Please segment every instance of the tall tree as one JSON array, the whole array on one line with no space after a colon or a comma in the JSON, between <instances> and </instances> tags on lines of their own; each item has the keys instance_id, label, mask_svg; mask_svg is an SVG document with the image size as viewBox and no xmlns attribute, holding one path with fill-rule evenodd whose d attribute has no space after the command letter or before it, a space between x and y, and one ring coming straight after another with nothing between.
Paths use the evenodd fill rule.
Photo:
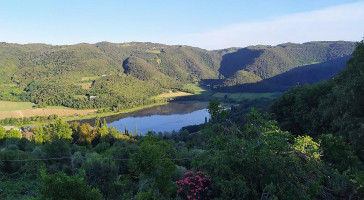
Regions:
<instances>
[{"instance_id":1,"label":"tall tree","mask_svg":"<svg viewBox=\"0 0 364 200\"><path fill-rule=\"evenodd\" d=\"M93 131L91 125L87 123L83 123L80 127L78 142L80 144L86 145L90 145L95 136L94 137Z\"/></svg>"},{"instance_id":2,"label":"tall tree","mask_svg":"<svg viewBox=\"0 0 364 200\"><path fill-rule=\"evenodd\" d=\"M67 122L65 122L60 119L58 119L52 126L53 139L55 139L64 140L70 142L72 141L72 130Z\"/></svg>"},{"instance_id":3,"label":"tall tree","mask_svg":"<svg viewBox=\"0 0 364 200\"><path fill-rule=\"evenodd\" d=\"M34 139L35 143L41 144L42 143L46 141L47 141L46 136L46 134L43 127L42 126L39 126L35 127L33 131L34 133Z\"/></svg>"},{"instance_id":4,"label":"tall tree","mask_svg":"<svg viewBox=\"0 0 364 200\"><path fill-rule=\"evenodd\" d=\"M1 125L0 127L0 140L4 138L5 136L6 131L5 128L4 129Z\"/></svg>"},{"instance_id":5,"label":"tall tree","mask_svg":"<svg viewBox=\"0 0 364 200\"><path fill-rule=\"evenodd\" d=\"M22 135L20 131L15 129L11 129L7 134L6 137L9 138L18 138L18 139L22 138Z\"/></svg>"}]
</instances>

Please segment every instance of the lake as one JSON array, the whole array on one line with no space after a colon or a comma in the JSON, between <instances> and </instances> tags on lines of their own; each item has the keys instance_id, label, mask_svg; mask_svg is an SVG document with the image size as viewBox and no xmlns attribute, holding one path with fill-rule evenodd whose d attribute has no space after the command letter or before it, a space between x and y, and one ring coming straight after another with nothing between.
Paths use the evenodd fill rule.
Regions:
<instances>
[{"instance_id":1,"label":"lake","mask_svg":"<svg viewBox=\"0 0 364 200\"><path fill-rule=\"evenodd\" d=\"M160 132L167 132L178 131L184 126L200 124L205 122L205 118L209 120L209 114L206 108L208 104L207 102L174 102L163 105L155 106L133 112L105 117L108 126L112 126L117 128L119 130L124 131L126 125L128 130L134 132L136 125L138 130L138 134L145 134L149 131ZM83 123L86 122L92 125L95 119L89 120L82 120L79 122Z\"/></svg>"}]
</instances>

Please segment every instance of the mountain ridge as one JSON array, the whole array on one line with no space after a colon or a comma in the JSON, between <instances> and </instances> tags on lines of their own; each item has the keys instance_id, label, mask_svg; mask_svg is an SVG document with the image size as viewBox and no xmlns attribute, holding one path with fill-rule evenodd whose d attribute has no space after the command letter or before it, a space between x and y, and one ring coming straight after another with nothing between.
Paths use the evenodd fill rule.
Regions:
<instances>
[{"instance_id":1,"label":"mountain ridge","mask_svg":"<svg viewBox=\"0 0 364 200\"><path fill-rule=\"evenodd\" d=\"M112 76L112 82L121 79L127 79L135 83L144 85L151 88L153 94L164 89L182 89L183 85L189 83L197 83L204 79L213 79L216 83L211 86L220 90L227 86L233 86L247 83L260 82L299 67L325 62L350 55L355 47L355 42L333 41L325 41L323 42L310 42L301 44L287 43L275 46L263 45L251 46L244 48L231 48L211 51L199 48L182 45L167 45L147 42L143 43L136 42L122 43L99 42L94 44L82 43L74 45L20 44L0 43L0 84L4 84L0 89L0 99L5 100L31 101L38 102L43 100L30 98L38 90L54 95L50 88L62 87L66 88L65 95L75 101L74 97L91 93L96 90L95 95L106 97L101 91L91 88L98 82L109 85L107 76ZM126 76L136 77L139 81L129 78L122 78ZM129 86L128 91L132 91L133 86ZM51 104L59 105L58 101Z\"/></svg>"}]
</instances>

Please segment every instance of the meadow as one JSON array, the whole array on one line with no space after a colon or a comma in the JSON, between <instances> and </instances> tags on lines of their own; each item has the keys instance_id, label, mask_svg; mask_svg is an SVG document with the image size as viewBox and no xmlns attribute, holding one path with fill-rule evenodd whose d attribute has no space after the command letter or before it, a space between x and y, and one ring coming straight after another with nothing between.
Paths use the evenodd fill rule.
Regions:
<instances>
[{"instance_id":1,"label":"meadow","mask_svg":"<svg viewBox=\"0 0 364 200\"><path fill-rule=\"evenodd\" d=\"M33 108L34 103L26 102L16 102L4 101L0 101L0 119L11 118L19 118L35 116L45 116L56 115L60 116L81 115L86 115L97 111L96 109L80 110L72 109L61 106L49 106L45 108Z\"/></svg>"}]
</instances>

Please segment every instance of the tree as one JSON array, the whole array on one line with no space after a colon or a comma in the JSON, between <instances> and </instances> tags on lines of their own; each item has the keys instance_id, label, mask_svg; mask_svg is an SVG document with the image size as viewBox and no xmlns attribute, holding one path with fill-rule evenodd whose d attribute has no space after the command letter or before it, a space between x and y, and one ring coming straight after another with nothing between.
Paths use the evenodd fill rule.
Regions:
<instances>
[{"instance_id":1,"label":"tree","mask_svg":"<svg viewBox=\"0 0 364 200\"><path fill-rule=\"evenodd\" d=\"M138 136L138 132L137 125L135 125L135 135L133 136L137 137Z\"/></svg>"},{"instance_id":2,"label":"tree","mask_svg":"<svg viewBox=\"0 0 364 200\"><path fill-rule=\"evenodd\" d=\"M5 138L5 134L6 132L5 127L4 129L1 125L0 128L0 140L4 138Z\"/></svg>"},{"instance_id":3,"label":"tree","mask_svg":"<svg viewBox=\"0 0 364 200\"><path fill-rule=\"evenodd\" d=\"M193 167L197 170L203 170L212 178L213 182L214 190L219 192L219 199L317 199L324 196L329 196L332 198L344 198L350 195L359 196L361 191L357 192L354 183L361 178L354 179L353 184L346 175L341 175L334 169L325 164L319 159L321 150L319 144L313 141L311 137L298 137L295 139L293 135L278 128L276 121L270 120L253 110L247 115L248 123L243 127L237 127L232 124L213 124L209 129L205 129L204 134L211 135L204 150L193 159Z\"/></svg>"},{"instance_id":4,"label":"tree","mask_svg":"<svg viewBox=\"0 0 364 200\"><path fill-rule=\"evenodd\" d=\"M105 137L108 133L108 129L106 120L105 118L101 129L99 130L101 139Z\"/></svg>"},{"instance_id":5,"label":"tree","mask_svg":"<svg viewBox=\"0 0 364 200\"><path fill-rule=\"evenodd\" d=\"M90 186L86 184L85 179L77 175L73 176L69 176L62 172L58 172L54 174L46 174L43 170L41 173L41 186L39 192L39 198L43 200L43 199L60 200L66 199L73 200L101 200L102 196L98 189L91 188Z\"/></svg>"},{"instance_id":6,"label":"tree","mask_svg":"<svg viewBox=\"0 0 364 200\"><path fill-rule=\"evenodd\" d=\"M93 135L95 136L99 135L99 130L101 127L101 120L100 116L97 115L95 119L95 122L93 131Z\"/></svg>"},{"instance_id":7,"label":"tree","mask_svg":"<svg viewBox=\"0 0 364 200\"><path fill-rule=\"evenodd\" d=\"M76 143L77 142L79 138L80 124L79 122L75 121L70 123L70 128L72 129L72 133L73 143Z\"/></svg>"},{"instance_id":8,"label":"tree","mask_svg":"<svg viewBox=\"0 0 364 200\"><path fill-rule=\"evenodd\" d=\"M15 129L11 129L7 134L6 137L9 138L18 138L18 139L22 138L22 135L20 131Z\"/></svg>"},{"instance_id":9,"label":"tree","mask_svg":"<svg viewBox=\"0 0 364 200\"><path fill-rule=\"evenodd\" d=\"M218 117L219 109L220 102L217 100L213 100L211 101L210 101L208 106L207 108L210 115L213 120L217 118Z\"/></svg>"},{"instance_id":10,"label":"tree","mask_svg":"<svg viewBox=\"0 0 364 200\"><path fill-rule=\"evenodd\" d=\"M118 173L117 175L118 170L114 162L115 161L109 160L97 159L97 157L95 157L87 160L85 167L86 173L86 179L87 183L96 188L100 189L101 193L105 195L112 199L114 199L110 197L115 193L113 186L114 182L117 178Z\"/></svg>"},{"instance_id":11,"label":"tree","mask_svg":"<svg viewBox=\"0 0 364 200\"><path fill-rule=\"evenodd\" d=\"M220 102L217 100L214 100L210 101L208 106L207 108L212 120L214 121L223 119L228 116L229 112L229 110L224 106L220 105Z\"/></svg>"},{"instance_id":12,"label":"tree","mask_svg":"<svg viewBox=\"0 0 364 200\"><path fill-rule=\"evenodd\" d=\"M164 141L160 141L157 136L153 136L149 133L145 137L143 142L141 143L139 152L131 155L130 165L130 169L137 177L141 186L143 185L145 187L141 187L138 194L139 198L144 199L170 199L172 195L175 195L175 186L172 180L172 175L176 167L170 157L169 151L171 150L171 146Z\"/></svg>"},{"instance_id":13,"label":"tree","mask_svg":"<svg viewBox=\"0 0 364 200\"><path fill-rule=\"evenodd\" d=\"M128 129L127 130L127 125L125 123L125 130L124 135L125 135L129 136Z\"/></svg>"},{"instance_id":14,"label":"tree","mask_svg":"<svg viewBox=\"0 0 364 200\"><path fill-rule=\"evenodd\" d=\"M72 130L67 122L64 122L60 119L58 119L52 126L52 130L53 136L52 134L53 139L65 140L66 141L71 142L72 140Z\"/></svg>"},{"instance_id":15,"label":"tree","mask_svg":"<svg viewBox=\"0 0 364 200\"><path fill-rule=\"evenodd\" d=\"M80 127L79 132L79 137L77 142L80 144L86 145L90 145L92 141L95 136L93 133L93 131L91 125L87 123L83 123Z\"/></svg>"},{"instance_id":16,"label":"tree","mask_svg":"<svg viewBox=\"0 0 364 200\"><path fill-rule=\"evenodd\" d=\"M33 131L34 133L34 139L35 143L41 144L42 143L46 141L47 141L46 136L46 134L43 127L42 126L39 126L35 127Z\"/></svg>"}]
</instances>

